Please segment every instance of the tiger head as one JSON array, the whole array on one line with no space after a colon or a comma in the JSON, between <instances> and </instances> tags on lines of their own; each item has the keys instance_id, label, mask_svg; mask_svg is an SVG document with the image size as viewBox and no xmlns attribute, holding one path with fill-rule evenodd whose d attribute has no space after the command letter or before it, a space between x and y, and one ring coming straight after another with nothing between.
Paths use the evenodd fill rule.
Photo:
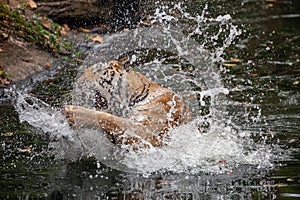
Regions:
<instances>
[{"instance_id":1,"label":"tiger head","mask_svg":"<svg viewBox=\"0 0 300 200\"><path fill-rule=\"evenodd\" d=\"M84 101L83 103L85 106L94 107L98 110L105 111L117 116L124 117L128 116L135 101L143 96L146 90L142 91L147 85L149 81L142 75L130 69L126 69L120 62L116 61L111 61L105 64L97 64L85 70L83 74L82 74L77 81L75 90L74 97L80 101Z\"/></svg>"}]
</instances>

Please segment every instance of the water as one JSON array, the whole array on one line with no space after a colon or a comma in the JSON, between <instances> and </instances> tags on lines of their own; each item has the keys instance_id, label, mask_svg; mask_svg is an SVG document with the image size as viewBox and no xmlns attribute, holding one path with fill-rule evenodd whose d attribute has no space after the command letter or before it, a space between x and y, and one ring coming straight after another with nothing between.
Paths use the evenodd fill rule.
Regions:
<instances>
[{"instance_id":1,"label":"water","mask_svg":"<svg viewBox=\"0 0 300 200\"><path fill-rule=\"evenodd\" d=\"M162 170L167 170L177 172L185 172L214 171L219 172L219 160L226 160L229 169L236 164L259 164L263 162L269 163L267 154L256 150L252 152L246 149L255 144L251 140L249 134L236 131L224 122L231 119L225 118L226 110L218 105L223 103L220 94L227 95L228 91L222 84L215 65L222 61L223 52L236 36L240 34L236 27L230 23L230 15L220 16L214 19L188 17L198 24L209 21L206 26L210 23L219 24L221 30L211 38L218 38L220 33L223 29L222 25L227 24L229 35L221 46L208 53L205 49L205 45L199 48L200 44L168 24L176 19L157 9L153 21L157 20L167 25L151 28L136 29L131 31L126 31L104 37L104 42L94 47L93 52L86 58L86 62L81 65L79 72L94 64L115 59L127 52L131 52L137 49L155 49L163 50L188 62L194 69L187 72L176 73L172 68L172 63L164 64L167 58L161 58L156 57L136 69L164 86L169 87L187 96L191 96L197 92L202 96L209 96L211 100L211 114L205 118L211 117L208 133L199 133L197 125L200 120L204 121L203 116L199 116L199 106L190 104L195 118L192 122L184 126L172 130L172 141L167 147L147 149L140 153L123 151L112 144L96 130L85 129L77 131L70 130L59 110L55 110L34 98L26 97L34 101L31 107L24 99L24 95L20 95L16 105L21 121L25 121L56 138L61 137L71 140L70 145L67 141L50 144L57 150L56 156L68 160L76 160L83 156L92 155L107 166L124 171L135 171L145 173L150 173ZM78 97L75 85L72 104L93 107L93 94L89 94L86 90L86 98ZM189 86L189 82L204 90L194 91L193 87ZM136 60L138 55L133 52L130 58L132 63ZM199 30L195 30L193 34L198 34ZM69 146L63 150L62 146ZM219 106L218 110L213 107ZM179 148L183 151L178 153ZM181 8L176 5L181 12Z\"/></svg>"},{"instance_id":2,"label":"water","mask_svg":"<svg viewBox=\"0 0 300 200\"><path fill-rule=\"evenodd\" d=\"M35 131L50 138L47 153L70 164L48 162L48 166L55 167L55 171L43 174L47 187L39 186L39 195L57 199L61 197L78 199L83 198L112 198L159 199L187 198L200 199L204 198L219 199L259 199L298 196L299 182L299 142L299 84L299 56L296 52L297 46L276 43L279 39L285 38L292 43L299 43L299 29L291 22L298 16L287 13L281 13L276 3L268 14L251 15L251 11L262 5L262 13L270 5L254 1L236 3L236 10L224 10L222 6L231 4L224 2L214 3L198 2L200 10L190 8L183 3L157 3L152 20L154 27L137 29L104 36L104 42L93 46L89 55L83 64L79 66L78 73L95 63L102 62L128 55L135 70L140 71L148 77L184 96L199 94L203 97L200 102L189 100L194 119L188 124L172 130L172 139L169 145L160 149L153 148L139 152L124 152L114 146L100 134L93 130L85 129L77 131L72 130L66 123L59 107L30 96L24 92L20 92L15 105L20 120L26 122L35 127ZM290 29L278 30L268 26L269 20L289 20ZM59 104L73 103L91 106L87 103L74 98ZM198 132L198 125L204 123L209 124L203 133ZM252 26L256 19L262 20L257 26ZM20 196L32 195L28 184L29 191ZM154 49L154 56L149 56L149 50ZM91 156L96 159L78 161ZM143 63L142 67L138 67L135 63ZM5 177L9 177L9 172L5 171ZM286 8L291 5L283 2ZM181 65L186 67L178 71ZM40 162L44 164L44 157ZM241 15L245 10L247 14Z\"/></svg>"}]
</instances>

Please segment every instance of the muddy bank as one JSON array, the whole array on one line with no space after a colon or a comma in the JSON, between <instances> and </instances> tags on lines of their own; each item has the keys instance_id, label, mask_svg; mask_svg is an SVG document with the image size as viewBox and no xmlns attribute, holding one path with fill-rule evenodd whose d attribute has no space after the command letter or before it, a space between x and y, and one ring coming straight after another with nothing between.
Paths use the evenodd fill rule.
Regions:
<instances>
[{"instance_id":1,"label":"muddy bank","mask_svg":"<svg viewBox=\"0 0 300 200\"><path fill-rule=\"evenodd\" d=\"M142 14L138 10L139 1L133 1L129 0L120 2L112 0L108 1L98 1L94 0L88 1L83 1L79 0L73 1L66 1L54 0L50 1L36 0L37 1L29 0L25 1L15 0L0 0L1 12L0 19L0 83L1 87L19 81L23 80L41 71L51 69L54 63L62 61L62 57L68 56L74 54L76 45L81 42L89 38L88 34L96 33L101 34L126 28L132 28L141 18ZM101 40L93 40L96 42L101 42Z\"/></svg>"},{"instance_id":2,"label":"muddy bank","mask_svg":"<svg viewBox=\"0 0 300 200\"><path fill-rule=\"evenodd\" d=\"M4 50L0 55L1 64L2 64L5 71L8 75L9 82L13 81L13 82L22 80L28 78L28 77L37 73L52 66L52 62L58 59L49 53L50 52L45 51L29 42L27 42L19 38L14 37L10 37L7 41L0 43L0 48Z\"/></svg>"},{"instance_id":3,"label":"muddy bank","mask_svg":"<svg viewBox=\"0 0 300 200\"><path fill-rule=\"evenodd\" d=\"M0 17L0 67L1 82L2 86L17 81L23 80L43 70L51 67L53 62L60 59L62 54L66 54L70 53L71 48L67 49L66 46L68 38L68 33L64 27L54 23L52 20L44 16L36 14L29 4L25 4L18 1L7 1L9 2L0 1L0 8L1 12Z\"/></svg>"}]
</instances>

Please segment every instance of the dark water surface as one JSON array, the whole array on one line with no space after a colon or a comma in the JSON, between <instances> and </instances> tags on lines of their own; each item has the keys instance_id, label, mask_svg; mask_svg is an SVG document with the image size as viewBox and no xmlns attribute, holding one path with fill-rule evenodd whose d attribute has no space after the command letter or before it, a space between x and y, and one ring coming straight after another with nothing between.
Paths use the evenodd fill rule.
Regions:
<instances>
[{"instance_id":1,"label":"dark water surface","mask_svg":"<svg viewBox=\"0 0 300 200\"><path fill-rule=\"evenodd\" d=\"M144 174L123 172L108 167L93 158L86 158L76 162L57 162L46 151L49 140L47 134L36 134L40 130L25 123L19 123L18 113L14 109L13 103L4 99L0 100L0 140L1 144L0 185L0 199L300 199L300 96L300 1L279 0L269 1L248 0L240 1L218 0L220 1L190 1L182 2L180 6L186 5L185 11L193 16L200 15L206 10L205 14L206 18L215 18L220 15L230 15L234 24L238 26L241 32L225 50L222 59L215 64L229 93L223 102L227 108L227 115L231 123L243 130L249 132L252 140L269 147L265 151L274 151L270 166L259 167L251 164L239 164L231 170L212 173L207 171L195 173L167 171ZM39 98L48 102L55 107L61 105L60 101L68 101L72 80L76 75L70 66L59 72L57 77L39 82L32 91L36 94L40 94ZM205 40L205 36L209 36L220 29L210 28L205 34L193 36L200 43L206 42L206 49L215 49L223 41L215 40ZM178 17L181 24L187 28L183 29L188 33L195 25L187 20L181 19L178 13L170 11L170 15ZM167 4L171 9L174 3L167 1L153 4L160 8ZM220 165L226 165L226 160L220 160Z\"/></svg>"}]
</instances>

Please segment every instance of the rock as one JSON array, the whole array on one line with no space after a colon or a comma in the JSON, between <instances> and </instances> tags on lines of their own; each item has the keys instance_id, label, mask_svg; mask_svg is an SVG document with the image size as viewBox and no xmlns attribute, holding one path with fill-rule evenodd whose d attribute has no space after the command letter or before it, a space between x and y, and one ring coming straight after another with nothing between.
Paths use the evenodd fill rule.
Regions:
<instances>
[{"instance_id":1,"label":"rock","mask_svg":"<svg viewBox=\"0 0 300 200\"><path fill-rule=\"evenodd\" d=\"M68 24L71 28L75 28L87 26L102 23L106 24L110 24L114 27L118 26L118 27L130 24L132 22L136 22L138 17L137 14L138 7L140 0L79 0L35 0L37 6L36 11L44 14L61 24Z\"/></svg>"},{"instance_id":2,"label":"rock","mask_svg":"<svg viewBox=\"0 0 300 200\"><path fill-rule=\"evenodd\" d=\"M86 18L97 18L99 17L104 18L108 18L111 14L110 12L113 6L112 1L112 0L101 1L97 0L36 0L37 7L37 11L45 14L55 20L60 20L64 18L75 18L79 19Z\"/></svg>"},{"instance_id":3,"label":"rock","mask_svg":"<svg viewBox=\"0 0 300 200\"><path fill-rule=\"evenodd\" d=\"M0 20L0 66L4 66L2 70L6 76L1 78L0 87L8 83L5 79L9 80L10 83L20 81L46 69L52 68L52 62L59 60L59 55L69 55L70 53L63 44L65 38L67 41L66 29L54 23L46 18L46 17L35 14L36 10L32 10L31 6L26 7L22 7L23 4L18 4L19 0L10 0L6 2L9 7L3 4L3 0L0 0L1 12L6 13L6 14L2 16L2 23ZM33 18L40 23L34 22ZM34 8L34 5L31 1L31 3ZM53 43L54 40L57 43Z\"/></svg>"},{"instance_id":4,"label":"rock","mask_svg":"<svg viewBox=\"0 0 300 200\"><path fill-rule=\"evenodd\" d=\"M53 62L56 58L53 57L50 53L39 48L34 45L19 38L14 37L10 35L9 39L1 43L0 44L1 49L2 48L6 50L0 54L0 64L5 66L4 71L10 75L10 80L14 82L18 81L23 80L45 69L46 69L45 64Z\"/></svg>"},{"instance_id":5,"label":"rock","mask_svg":"<svg viewBox=\"0 0 300 200\"><path fill-rule=\"evenodd\" d=\"M139 20L138 6L141 0L56 0L26 0L28 7L23 8L22 13L27 20L29 20L38 13L42 13L62 24L66 23L70 26L76 24L78 29L83 24L98 24L97 26L91 26L90 32L103 33L113 27L115 30L130 26ZM52 62L57 61L58 59L42 48L35 43L26 41L19 35L10 30L9 22L7 25L0 26L0 64L6 67L4 71L10 75L9 81L18 81L23 80L43 70L50 68L52 69ZM9 5L9 8L13 10L20 7L25 0L0 0L0 5ZM42 21L42 26L47 29L51 29L50 24L46 21ZM94 41L101 42L102 36L98 38L93 38ZM108 26L104 24L98 25L102 22L107 22ZM64 25L66 31L68 31L69 27ZM63 55L65 51L61 50L60 54ZM61 35L66 35L66 32L61 32ZM67 50L64 54L68 54ZM19 33L23 30L19 30Z\"/></svg>"}]
</instances>

